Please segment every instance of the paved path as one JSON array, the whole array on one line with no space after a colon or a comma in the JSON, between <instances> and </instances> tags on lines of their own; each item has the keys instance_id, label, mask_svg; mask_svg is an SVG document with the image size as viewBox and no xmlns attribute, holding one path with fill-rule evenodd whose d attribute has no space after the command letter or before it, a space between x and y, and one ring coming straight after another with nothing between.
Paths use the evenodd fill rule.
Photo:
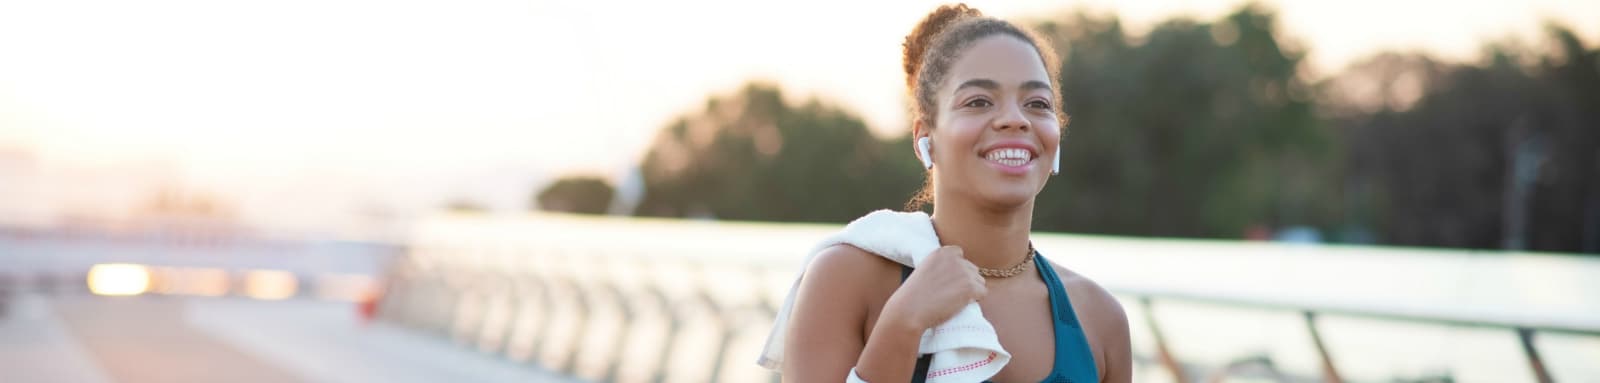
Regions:
<instances>
[{"instance_id":1,"label":"paved path","mask_svg":"<svg viewBox=\"0 0 1600 383\"><path fill-rule=\"evenodd\" d=\"M383 325L361 324L350 304L307 301L272 302L228 299L152 297L117 298L82 296L48 297L24 294L11 296L5 316L0 318L0 382L73 382L96 383L189 382L523 382L578 383L529 366L520 365L451 344L447 341Z\"/></svg>"},{"instance_id":2,"label":"paved path","mask_svg":"<svg viewBox=\"0 0 1600 383\"><path fill-rule=\"evenodd\" d=\"M65 382L106 383L112 381L87 351L73 336L45 299L31 295L0 295L0 306L5 306L4 315L0 317L0 382Z\"/></svg>"}]
</instances>

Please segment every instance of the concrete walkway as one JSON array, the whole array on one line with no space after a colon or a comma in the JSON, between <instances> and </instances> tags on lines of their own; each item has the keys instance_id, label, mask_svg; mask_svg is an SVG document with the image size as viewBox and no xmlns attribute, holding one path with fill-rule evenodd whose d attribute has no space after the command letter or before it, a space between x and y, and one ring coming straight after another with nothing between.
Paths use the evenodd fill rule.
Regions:
<instances>
[{"instance_id":1,"label":"concrete walkway","mask_svg":"<svg viewBox=\"0 0 1600 383\"><path fill-rule=\"evenodd\" d=\"M0 305L5 306L4 316L0 316L0 382L39 382L44 383L63 382L108 383L112 381L95 359L76 339L45 298L30 294L20 294L8 295L0 294Z\"/></svg>"},{"instance_id":2,"label":"concrete walkway","mask_svg":"<svg viewBox=\"0 0 1600 383\"><path fill-rule=\"evenodd\" d=\"M25 294L11 296L5 316L0 318L0 382L82 382L87 383L202 382L522 382L575 383L579 381L450 344L446 341L389 326L362 324L350 304L309 301L257 301L222 298L47 296Z\"/></svg>"}]
</instances>

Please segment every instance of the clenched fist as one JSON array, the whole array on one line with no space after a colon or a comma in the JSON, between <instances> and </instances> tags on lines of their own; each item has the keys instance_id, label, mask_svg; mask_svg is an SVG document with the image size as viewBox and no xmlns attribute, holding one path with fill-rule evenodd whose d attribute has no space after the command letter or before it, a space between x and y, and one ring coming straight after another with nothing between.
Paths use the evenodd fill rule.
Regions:
<instances>
[{"instance_id":1,"label":"clenched fist","mask_svg":"<svg viewBox=\"0 0 1600 383\"><path fill-rule=\"evenodd\" d=\"M968 304L982 298L987 293L986 281L978 271L978 267L964 258L963 250L956 246L944 246L929 254L914 272L891 296L884 306L882 320L890 320L908 330L920 332L947 320Z\"/></svg>"}]
</instances>

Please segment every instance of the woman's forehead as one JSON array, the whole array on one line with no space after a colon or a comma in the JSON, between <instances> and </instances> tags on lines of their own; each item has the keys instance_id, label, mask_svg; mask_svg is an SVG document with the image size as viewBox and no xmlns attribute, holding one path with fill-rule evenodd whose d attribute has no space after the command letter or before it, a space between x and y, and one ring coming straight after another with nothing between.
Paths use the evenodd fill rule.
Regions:
<instances>
[{"instance_id":1,"label":"woman's forehead","mask_svg":"<svg viewBox=\"0 0 1600 383\"><path fill-rule=\"evenodd\" d=\"M952 65L950 73L944 86L948 90L954 90L961 85L976 80L988 80L1005 89L1015 89L1030 83L1042 82L1046 84L1051 84L1047 71L1037 50L1028 43L1016 37L1007 35L996 35L983 38L973 42Z\"/></svg>"}]
</instances>

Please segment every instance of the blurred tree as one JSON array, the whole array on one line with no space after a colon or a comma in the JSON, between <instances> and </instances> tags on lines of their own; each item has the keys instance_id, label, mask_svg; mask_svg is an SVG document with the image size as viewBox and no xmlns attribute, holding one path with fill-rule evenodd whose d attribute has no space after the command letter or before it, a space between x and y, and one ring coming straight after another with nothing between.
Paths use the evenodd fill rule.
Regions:
<instances>
[{"instance_id":1,"label":"blurred tree","mask_svg":"<svg viewBox=\"0 0 1600 383\"><path fill-rule=\"evenodd\" d=\"M614 188L604 180L598 177L576 176L568 176L560 179L547 186L535 196L535 205L539 209L547 211L586 214L606 214L615 194Z\"/></svg>"},{"instance_id":2,"label":"blurred tree","mask_svg":"<svg viewBox=\"0 0 1600 383\"><path fill-rule=\"evenodd\" d=\"M1382 54L1360 63L1324 85L1330 118L1345 132L1350 158L1347 177L1352 205L1362 207L1383 242L1404 245L1600 252L1600 65L1600 51L1588 49L1566 28L1552 26L1550 52L1541 55L1513 45L1492 46L1484 64L1444 64L1420 55Z\"/></svg>"},{"instance_id":3,"label":"blurred tree","mask_svg":"<svg viewBox=\"0 0 1600 383\"><path fill-rule=\"evenodd\" d=\"M920 173L914 159L909 159L910 144L895 149L873 137L859 118L813 99L800 106L787 105L777 87L764 84L749 84L736 95L710 98L702 112L677 119L658 135L641 164L646 191L635 214L648 216L703 217L738 220L766 220L812 222L845 222L874 209L900 207L920 183Z\"/></svg>"},{"instance_id":4,"label":"blurred tree","mask_svg":"<svg viewBox=\"0 0 1600 383\"><path fill-rule=\"evenodd\" d=\"M1035 228L1042 230L1154 236L1207 237L1241 237L1250 226L1331 225L1338 209L1336 189L1336 149L1314 113L1306 81L1299 73L1302 53L1282 44L1273 13L1256 6L1246 6L1210 25L1180 18L1166 22L1137 40L1125 34L1118 19L1078 13L1065 22L1043 22L1038 29L1056 44L1063 57L1063 97L1072 121L1063 147L1062 174L1051 180L1035 207Z\"/></svg>"}]
</instances>

